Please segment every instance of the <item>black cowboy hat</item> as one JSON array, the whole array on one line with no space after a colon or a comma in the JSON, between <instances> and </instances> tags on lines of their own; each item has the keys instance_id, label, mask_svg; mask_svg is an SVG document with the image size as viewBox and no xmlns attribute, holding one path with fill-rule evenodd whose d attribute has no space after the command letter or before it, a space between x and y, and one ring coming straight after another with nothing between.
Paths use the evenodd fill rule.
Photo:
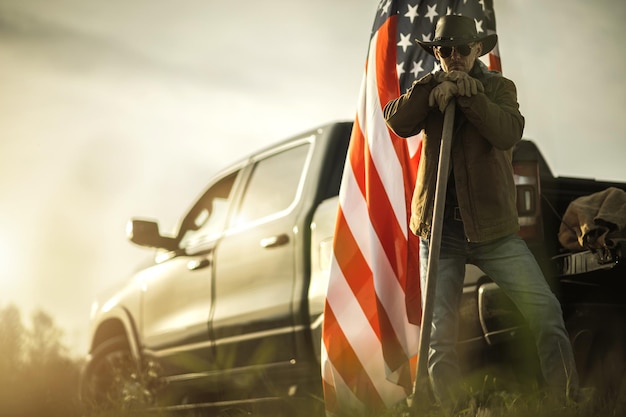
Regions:
<instances>
[{"instance_id":1,"label":"black cowboy hat","mask_svg":"<svg viewBox=\"0 0 626 417\"><path fill-rule=\"evenodd\" d=\"M497 42L497 35L493 34L487 35L482 37L478 36L474 19L465 16L455 15L446 15L439 18L436 24L434 40L430 42L423 42L416 39L417 43L430 54L434 55L433 46L457 46L475 42L482 42L482 47L481 56L486 54L494 48Z\"/></svg>"}]
</instances>

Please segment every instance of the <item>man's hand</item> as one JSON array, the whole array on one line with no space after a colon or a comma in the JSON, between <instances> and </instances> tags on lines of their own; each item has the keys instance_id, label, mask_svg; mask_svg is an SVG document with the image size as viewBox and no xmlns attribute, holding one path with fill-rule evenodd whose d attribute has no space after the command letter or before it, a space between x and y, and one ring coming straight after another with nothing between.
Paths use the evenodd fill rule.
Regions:
<instances>
[{"instance_id":1,"label":"man's hand","mask_svg":"<svg viewBox=\"0 0 626 417\"><path fill-rule=\"evenodd\" d=\"M452 71L443 75L443 80L448 81L454 82L458 89L458 95L470 97L484 91L484 87L482 83L477 79L472 77L468 74L462 71Z\"/></svg>"},{"instance_id":2,"label":"man's hand","mask_svg":"<svg viewBox=\"0 0 626 417\"><path fill-rule=\"evenodd\" d=\"M443 81L431 90L429 97L429 106L432 107L438 106L439 110L443 113L449 102L452 97L458 94L459 90L458 89L457 84L451 81Z\"/></svg>"}]
</instances>

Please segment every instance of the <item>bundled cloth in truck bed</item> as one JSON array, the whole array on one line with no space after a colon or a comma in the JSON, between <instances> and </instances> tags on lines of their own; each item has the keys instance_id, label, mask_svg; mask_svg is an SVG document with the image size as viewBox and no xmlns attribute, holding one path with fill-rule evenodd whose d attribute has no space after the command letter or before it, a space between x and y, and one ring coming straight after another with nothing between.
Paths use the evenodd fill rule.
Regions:
<instances>
[{"instance_id":1,"label":"bundled cloth in truck bed","mask_svg":"<svg viewBox=\"0 0 626 417\"><path fill-rule=\"evenodd\" d=\"M558 236L559 241L564 248L574 252L586 250L601 250L617 246L621 242L626 241L626 191L612 186L602 191L575 199L569 205L563 217Z\"/></svg>"}]
</instances>

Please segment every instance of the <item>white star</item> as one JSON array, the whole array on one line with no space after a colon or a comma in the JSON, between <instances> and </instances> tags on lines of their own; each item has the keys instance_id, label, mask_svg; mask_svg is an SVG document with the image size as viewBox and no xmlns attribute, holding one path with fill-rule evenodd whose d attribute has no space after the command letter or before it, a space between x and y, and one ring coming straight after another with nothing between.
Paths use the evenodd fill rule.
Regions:
<instances>
[{"instance_id":1,"label":"white star","mask_svg":"<svg viewBox=\"0 0 626 417\"><path fill-rule=\"evenodd\" d=\"M430 42L431 40L431 38L432 34L430 33L426 33L428 34L423 34L422 37L422 41L425 42Z\"/></svg>"},{"instance_id":2,"label":"white star","mask_svg":"<svg viewBox=\"0 0 626 417\"><path fill-rule=\"evenodd\" d=\"M433 73L438 71L442 68L441 67L438 61L435 62L432 72L433 72Z\"/></svg>"},{"instance_id":3,"label":"white star","mask_svg":"<svg viewBox=\"0 0 626 417\"><path fill-rule=\"evenodd\" d=\"M414 18L419 16L417 12L417 10L418 6L414 6L408 5L408 11L404 16L409 18L412 25L414 21Z\"/></svg>"},{"instance_id":4,"label":"white star","mask_svg":"<svg viewBox=\"0 0 626 417\"><path fill-rule=\"evenodd\" d=\"M406 52L407 48L411 46L412 44L411 39L410 41L411 33L405 35L401 33L400 34L400 38L401 38L400 42L397 43L397 46L401 46L403 50L403 52Z\"/></svg>"},{"instance_id":5,"label":"white star","mask_svg":"<svg viewBox=\"0 0 626 417\"><path fill-rule=\"evenodd\" d=\"M447 15L452 15L453 13L451 7L447 7L446 14Z\"/></svg>"},{"instance_id":6,"label":"white star","mask_svg":"<svg viewBox=\"0 0 626 417\"><path fill-rule=\"evenodd\" d=\"M391 5L391 0L387 0L381 7L381 16L389 13L389 9Z\"/></svg>"},{"instance_id":7,"label":"white star","mask_svg":"<svg viewBox=\"0 0 626 417\"><path fill-rule=\"evenodd\" d=\"M402 63L400 63L396 65L396 69L398 78L400 78L401 75L404 74L405 70L404 69L404 64Z\"/></svg>"},{"instance_id":8,"label":"white star","mask_svg":"<svg viewBox=\"0 0 626 417\"><path fill-rule=\"evenodd\" d=\"M483 0L479 0L479 2L478 2L482 7L483 12L485 12L486 8L485 1Z\"/></svg>"},{"instance_id":9,"label":"white star","mask_svg":"<svg viewBox=\"0 0 626 417\"><path fill-rule=\"evenodd\" d=\"M413 62L413 67L411 71L415 78L417 78L418 74L424 70L422 66L423 60L418 61L420 62Z\"/></svg>"},{"instance_id":10,"label":"white star","mask_svg":"<svg viewBox=\"0 0 626 417\"><path fill-rule=\"evenodd\" d=\"M478 20L474 19L475 21L477 33L482 33L484 31L482 27L483 22L482 20Z\"/></svg>"},{"instance_id":11,"label":"white star","mask_svg":"<svg viewBox=\"0 0 626 417\"><path fill-rule=\"evenodd\" d=\"M429 18L431 23L433 23L433 21L434 17L438 16L438 13L436 11L436 4L432 6L428 6L428 11L426 15L424 16Z\"/></svg>"}]
</instances>

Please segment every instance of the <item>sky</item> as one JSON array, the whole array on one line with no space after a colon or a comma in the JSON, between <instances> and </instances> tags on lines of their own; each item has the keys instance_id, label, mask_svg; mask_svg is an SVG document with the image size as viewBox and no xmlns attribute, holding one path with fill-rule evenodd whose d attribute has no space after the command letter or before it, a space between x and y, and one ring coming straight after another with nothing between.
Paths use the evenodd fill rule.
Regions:
<instances>
[{"instance_id":1,"label":"sky","mask_svg":"<svg viewBox=\"0 0 626 417\"><path fill-rule=\"evenodd\" d=\"M66 344L79 355L86 351L90 305L97 295L126 281L136 267L154 254L149 250L131 245L125 238L126 223L132 216L158 219L163 231L173 231L178 220L217 170L263 146L326 123L354 118L370 33L378 2L374 0L278 0L234 2L197 0L0 0L0 306L15 303L26 317L38 308L50 314L66 334ZM524 137L536 141L555 175L625 181L626 81L624 77L626 2L607 0L494 0L503 73L517 84L520 107L526 119Z\"/></svg>"}]
</instances>

